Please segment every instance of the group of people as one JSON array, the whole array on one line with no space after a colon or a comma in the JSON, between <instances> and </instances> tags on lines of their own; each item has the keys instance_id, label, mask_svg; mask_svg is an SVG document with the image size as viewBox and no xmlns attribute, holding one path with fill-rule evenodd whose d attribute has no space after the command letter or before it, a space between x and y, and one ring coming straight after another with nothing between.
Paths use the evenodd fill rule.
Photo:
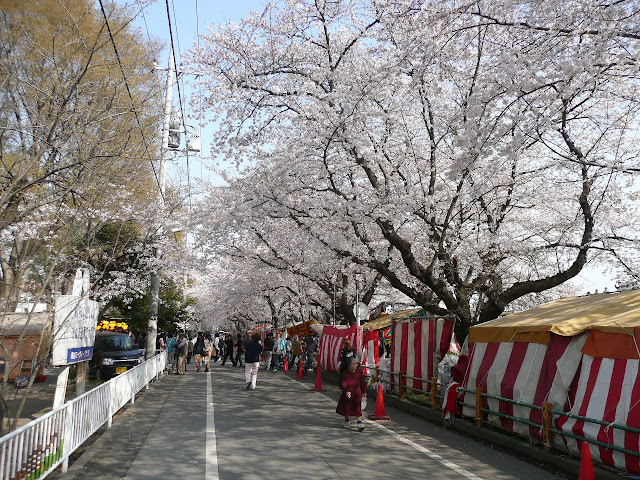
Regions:
<instances>
[{"instance_id":1,"label":"group of people","mask_svg":"<svg viewBox=\"0 0 640 480\"><path fill-rule=\"evenodd\" d=\"M171 363L169 371L174 372L179 375L185 375L188 362L189 363L194 359L197 372L205 371L209 372L212 358L216 363L219 358L219 347L220 343L219 334L216 333L213 339L208 332L200 332L194 337L190 338L183 330L166 338L162 333L158 335L157 344L157 349L167 351L168 359Z\"/></svg>"},{"instance_id":2,"label":"group of people","mask_svg":"<svg viewBox=\"0 0 640 480\"><path fill-rule=\"evenodd\" d=\"M263 345L259 332L244 336L239 333L234 337L230 335L222 339L217 332L212 339L209 333L201 332L193 339L189 339L184 330L166 339L163 334L159 335L158 348L167 350L171 365L170 371L174 371L179 375L185 375L187 364L194 357L197 372L209 372L212 358L216 363L222 357L221 366L229 359L234 367L245 367L246 390L254 390L256 386L261 354L265 352L265 370L279 371L285 359L293 367L299 362L307 362L315 367L315 358L318 350L317 339L310 339L303 341L298 337L286 339L277 334L274 338L271 334L267 335ZM344 339L340 357L340 397L335 411L344 417L344 428L350 428L350 417L356 417L356 429L363 432L362 412L363 400L366 396L366 377L363 372L355 349L348 339Z\"/></svg>"},{"instance_id":3,"label":"group of people","mask_svg":"<svg viewBox=\"0 0 640 480\"><path fill-rule=\"evenodd\" d=\"M278 335L274 338L269 334L265 341L266 360L265 365L265 370L279 371L283 366L285 361L294 368L297 368L301 361L305 371L315 366L318 349L317 337L309 337L302 339L297 336L285 339Z\"/></svg>"},{"instance_id":4,"label":"group of people","mask_svg":"<svg viewBox=\"0 0 640 480\"><path fill-rule=\"evenodd\" d=\"M279 371L283 366L286 358L287 363L293 367L297 367L298 362L302 361L306 367L310 367L314 365L315 359L318 349L317 338L300 339L298 336L285 339L279 333L275 337L268 333L262 346L265 360L265 370ZM221 365L224 366L229 359L234 367L243 367L243 354L246 354L247 343L251 341L251 335L244 336L239 333L234 337L229 336L224 341L225 349L222 359ZM257 332L253 335L261 336Z\"/></svg>"}]
</instances>

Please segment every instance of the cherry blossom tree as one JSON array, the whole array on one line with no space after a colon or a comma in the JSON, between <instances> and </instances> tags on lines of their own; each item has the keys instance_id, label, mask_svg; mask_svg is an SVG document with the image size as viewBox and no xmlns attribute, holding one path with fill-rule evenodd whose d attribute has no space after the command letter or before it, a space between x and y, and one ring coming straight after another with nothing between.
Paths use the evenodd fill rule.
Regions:
<instances>
[{"instance_id":1,"label":"cherry blossom tree","mask_svg":"<svg viewBox=\"0 0 640 480\"><path fill-rule=\"evenodd\" d=\"M494 319L516 300L561 286L576 276L592 258L608 262L637 247L637 236L631 227L636 220L638 95L638 12L628 3L605 4L594 1L546 1L543 6L516 0L505 2L379 1L353 0L344 2L291 0L272 4L240 23L214 27L194 52L191 60L207 73L208 107L217 114L216 153L236 162L239 177L229 185L240 192L243 209L261 222L260 233L270 228L288 229L289 251L300 237L308 237L336 256L380 275L385 281L432 313L457 315L456 334L463 340L471 323Z\"/></svg>"}]
</instances>

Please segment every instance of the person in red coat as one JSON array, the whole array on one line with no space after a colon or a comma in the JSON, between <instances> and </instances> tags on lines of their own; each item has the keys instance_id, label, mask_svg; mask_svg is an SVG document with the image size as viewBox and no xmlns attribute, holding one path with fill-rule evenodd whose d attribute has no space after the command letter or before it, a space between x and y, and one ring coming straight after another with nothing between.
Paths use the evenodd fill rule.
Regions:
<instances>
[{"instance_id":1,"label":"person in red coat","mask_svg":"<svg viewBox=\"0 0 640 480\"><path fill-rule=\"evenodd\" d=\"M342 392L335 412L345 417L344 428L349 428L350 424L349 417L354 415L357 419L357 431L365 430L362 421L361 403L363 395L366 395L366 381L362 369L358 368L358 362L357 358L350 358L348 368L342 375L340 384Z\"/></svg>"}]
</instances>

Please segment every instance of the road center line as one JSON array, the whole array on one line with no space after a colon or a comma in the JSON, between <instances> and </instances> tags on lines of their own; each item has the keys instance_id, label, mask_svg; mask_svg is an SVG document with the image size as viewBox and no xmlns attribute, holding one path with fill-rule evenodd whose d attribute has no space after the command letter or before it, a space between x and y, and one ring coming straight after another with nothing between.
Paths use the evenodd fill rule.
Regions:
<instances>
[{"instance_id":1,"label":"road center line","mask_svg":"<svg viewBox=\"0 0 640 480\"><path fill-rule=\"evenodd\" d=\"M206 433L206 447L205 451L206 459L205 480L219 480L218 463L217 448L215 428L213 399L211 377L211 372L207 372L207 388Z\"/></svg>"},{"instance_id":2,"label":"road center line","mask_svg":"<svg viewBox=\"0 0 640 480\"><path fill-rule=\"evenodd\" d=\"M479 477L465 469L424 447L403 436L379 423L371 420L364 419L364 421L390 435L397 440L409 446L447 467L455 471L469 480L484 480L480 477ZM336 403L332 398L325 394L320 393L320 395L334 404ZM312 388L306 384L299 382L295 382L309 390L312 391ZM295 381L293 378L283 375L287 378Z\"/></svg>"}]
</instances>

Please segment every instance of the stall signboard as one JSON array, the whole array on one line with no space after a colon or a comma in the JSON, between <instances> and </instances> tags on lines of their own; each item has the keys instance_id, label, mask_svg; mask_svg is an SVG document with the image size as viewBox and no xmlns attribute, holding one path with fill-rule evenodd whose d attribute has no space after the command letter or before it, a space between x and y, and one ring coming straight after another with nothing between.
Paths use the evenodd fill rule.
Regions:
<instances>
[{"instance_id":1,"label":"stall signboard","mask_svg":"<svg viewBox=\"0 0 640 480\"><path fill-rule=\"evenodd\" d=\"M52 352L52 365L57 366L63 366L92 359L96 328L99 311L99 303L76 295L62 295L55 298L54 337Z\"/></svg>"}]
</instances>

